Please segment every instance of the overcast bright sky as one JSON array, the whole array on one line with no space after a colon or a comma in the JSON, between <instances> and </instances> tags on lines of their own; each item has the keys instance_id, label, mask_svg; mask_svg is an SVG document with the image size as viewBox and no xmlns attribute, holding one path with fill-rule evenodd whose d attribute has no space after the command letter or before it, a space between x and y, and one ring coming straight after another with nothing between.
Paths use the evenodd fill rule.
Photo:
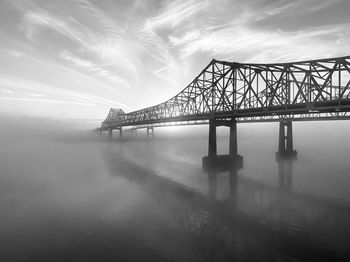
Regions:
<instances>
[{"instance_id":1,"label":"overcast bright sky","mask_svg":"<svg viewBox=\"0 0 350 262\"><path fill-rule=\"evenodd\" d=\"M174 95L193 79L212 58L223 60L242 62L279 62L350 55L350 0L215 0L181 1L137 0L0 0L0 113L11 113L66 118L105 118L110 107L122 108L129 111L160 103Z\"/></svg>"}]
</instances>

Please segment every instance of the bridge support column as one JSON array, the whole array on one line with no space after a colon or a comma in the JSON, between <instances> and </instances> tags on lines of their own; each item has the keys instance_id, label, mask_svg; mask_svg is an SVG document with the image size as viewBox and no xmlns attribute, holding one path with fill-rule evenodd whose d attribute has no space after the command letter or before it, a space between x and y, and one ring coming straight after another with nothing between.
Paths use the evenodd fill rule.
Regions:
<instances>
[{"instance_id":1,"label":"bridge support column","mask_svg":"<svg viewBox=\"0 0 350 262\"><path fill-rule=\"evenodd\" d=\"M154 127L147 127L147 139L151 138L149 137L154 138Z\"/></svg>"},{"instance_id":2,"label":"bridge support column","mask_svg":"<svg viewBox=\"0 0 350 262\"><path fill-rule=\"evenodd\" d=\"M293 163L296 159L297 155L297 151L293 147L292 121L281 121L279 124L279 141L278 150L276 153L276 160L278 164L279 185L281 189L285 189L290 190L292 186L293 167Z\"/></svg>"},{"instance_id":3,"label":"bridge support column","mask_svg":"<svg viewBox=\"0 0 350 262\"><path fill-rule=\"evenodd\" d=\"M119 131L119 135L120 139L122 139L123 135L122 127L120 127Z\"/></svg>"},{"instance_id":4,"label":"bridge support column","mask_svg":"<svg viewBox=\"0 0 350 262\"><path fill-rule=\"evenodd\" d=\"M213 157L217 155L217 151L216 130L216 120L214 119L210 119L209 122L209 134L208 151L208 158Z\"/></svg>"},{"instance_id":5,"label":"bridge support column","mask_svg":"<svg viewBox=\"0 0 350 262\"><path fill-rule=\"evenodd\" d=\"M276 153L276 159L281 158L295 158L297 155L297 151L293 149L293 140L292 125L292 121L287 120L289 121L281 121L279 125L279 145L278 150Z\"/></svg>"},{"instance_id":6,"label":"bridge support column","mask_svg":"<svg viewBox=\"0 0 350 262\"><path fill-rule=\"evenodd\" d=\"M235 173L237 176L237 171L242 168L243 168L243 156L239 155L238 152L237 130L237 123L236 119L232 118L228 123L229 128L230 126L229 143L229 155L231 164L230 167L230 176L234 176Z\"/></svg>"},{"instance_id":7,"label":"bridge support column","mask_svg":"<svg viewBox=\"0 0 350 262\"><path fill-rule=\"evenodd\" d=\"M111 141L112 140L113 134L113 130L112 129L108 129L108 137Z\"/></svg>"},{"instance_id":8,"label":"bridge support column","mask_svg":"<svg viewBox=\"0 0 350 262\"><path fill-rule=\"evenodd\" d=\"M219 120L213 118L209 120L209 128L208 151L208 156L202 158L202 166L205 171L207 170L214 169L221 171L227 171L229 170L232 174L235 173L234 168L237 174L237 170L243 167L243 156L238 155L237 142L237 123L235 119L229 119ZM226 126L230 128L229 153L230 154L220 155L217 154L217 144L216 127L218 126Z\"/></svg>"},{"instance_id":9,"label":"bridge support column","mask_svg":"<svg viewBox=\"0 0 350 262\"><path fill-rule=\"evenodd\" d=\"M237 192L237 184L238 170L242 168L243 168L243 156L239 155L238 152L237 130L237 123L235 119L232 119L230 123L230 133L229 138L230 136L229 147L229 153L231 160L231 166L229 167L230 185L230 192L231 198L235 199Z\"/></svg>"},{"instance_id":10,"label":"bridge support column","mask_svg":"<svg viewBox=\"0 0 350 262\"><path fill-rule=\"evenodd\" d=\"M230 156L236 156L238 153L237 133L237 125L236 120L233 119L231 124L230 125L230 133L229 148L229 152Z\"/></svg>"}]
</instances>

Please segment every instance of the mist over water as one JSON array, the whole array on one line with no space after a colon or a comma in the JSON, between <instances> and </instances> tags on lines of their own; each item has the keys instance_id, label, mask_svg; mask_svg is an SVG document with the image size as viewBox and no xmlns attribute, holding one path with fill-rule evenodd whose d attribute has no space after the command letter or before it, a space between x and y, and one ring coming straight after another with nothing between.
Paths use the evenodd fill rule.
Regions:
<instances>
[{"instance_id":1,"label":"mist over water","mask_svg":"<svg viewBox=\"0 0 350 262\"><path fill-rule=\"evenodd\" d=\"M125 133L124 141L119 141L117 133L111 142L91 131L95 124L78 121L60 121L30 118L11 118L2 116L0 141L1 145L0 154L0 261L240 261L337 261L349 259L350 227L348 223L350 216L350 197L349 154L350 150L349 123L342 121L293 123L294 146L298 153L297 160L292 163L293 169L292 175L280 175L275 157L278 139L278 123L238 124L238 151L244 158L244 166L236 178L225 172L218 173L209 178L207 173L202 171L202 157L207 155L208 127L155 128L155 139L147 140L144 131L140 130L137 137L130 137ZM228 153L228 128L218 128L218 154Z\"/></svg>"}]
</instances>

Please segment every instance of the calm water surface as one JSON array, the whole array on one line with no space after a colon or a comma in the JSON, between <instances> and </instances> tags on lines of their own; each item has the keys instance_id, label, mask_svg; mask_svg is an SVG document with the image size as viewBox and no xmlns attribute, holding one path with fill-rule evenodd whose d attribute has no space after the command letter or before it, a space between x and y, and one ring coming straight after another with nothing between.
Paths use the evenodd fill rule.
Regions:
<instances>
[{"instance_id":1,"label":"calm water surface","mask_svg":"<svg viewBox=\"0 0 350 262\"><path fill-rule=\"evenodd\" d=\"M350 138L346 136L350 130L350 126L347 122L299 123L294 124L295 146L298 151L298 160L289 163L292 172L279 174L274 154L277 148L278 124L243 124L239 126L239 152L244 158L244 168L238 171L238 176L224 172L209 175L201 170L201 159L207 152L207 127L191 127L174 129L155 129L155 140L147 141L142 131L136 139L127 137L121 143L117 137L111 142L88 131L66 128L64 123L56 123L52 121L6 121L2 125L0 157L0 261L345 261L350 259L350 176L349 172ZM223 154L228 152L227 129L218 129L218 151Z\"/></svg>"}]
</instances>

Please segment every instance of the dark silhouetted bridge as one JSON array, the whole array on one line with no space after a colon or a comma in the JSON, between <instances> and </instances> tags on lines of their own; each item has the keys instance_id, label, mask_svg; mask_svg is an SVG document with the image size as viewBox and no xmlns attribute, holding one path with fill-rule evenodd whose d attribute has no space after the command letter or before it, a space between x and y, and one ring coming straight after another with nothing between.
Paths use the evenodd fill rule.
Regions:
<instances>
[{"instance_id":1,"label":"dark silhouetted bridge","mask_svg":"<svg viewBox=\"0 0 350 262\"><path fill-rule=\"evenodd\" d=\"M99 128L100 132L108 131L111 138L113 130L119 130L121 136L123 127L128 127L132 129L147 128L147 135L153 135L153 128L157 126L170 125L182 125L209 124L209 142L208 157L204 159L204 166L210 158L215 162L224 163L228 159L236 159L241 163L242 157L237 154L237 122L252 122L275 121L280 122L279 148L277 156L295 156L296 152L293 148L292 121L321 120L336 120L349 119L350 103L350 56L343 57L287 63L263 64L241 63L212 60L194 80L179 93L165 102L157 105L128 113L124 113L121 109L111 109L106 119ZM230 126L230 153L226 156L217 156L216 131L217 126Z\"/></svg>"}]
</instances>

